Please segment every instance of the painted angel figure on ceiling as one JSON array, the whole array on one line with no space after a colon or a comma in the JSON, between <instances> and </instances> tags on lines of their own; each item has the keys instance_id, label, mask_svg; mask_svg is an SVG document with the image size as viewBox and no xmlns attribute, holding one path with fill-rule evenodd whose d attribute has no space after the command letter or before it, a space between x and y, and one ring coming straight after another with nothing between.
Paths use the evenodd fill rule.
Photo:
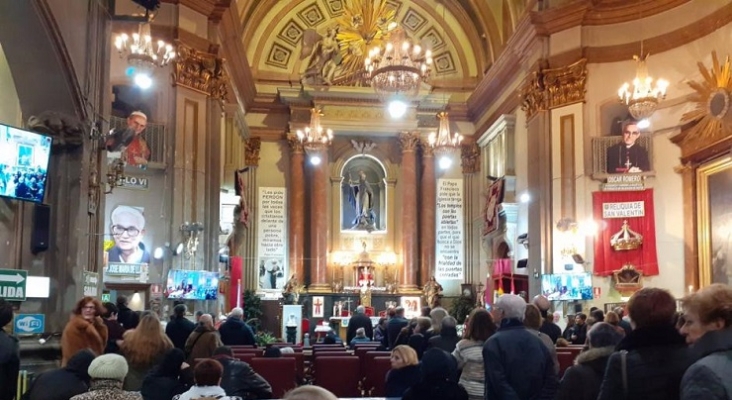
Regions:
<instances>
[{"instance_id":1,"label":"painted angel figure on ceiling","mask_svg":"<svg viewBox=\"0 0 732 400\"><path fill-rule=\"evenodd\" d=\"M355 212L355 217L352 222L353 226L352 229L359 230L364 230L371 231L375 229L376 214L374 208L374 193L371 187L371 183L367 182L367 175L363 170L359 170L357 179L353 179L349 174L348 184L350 188L348 201Z\"/></svg>"}]
</instances>

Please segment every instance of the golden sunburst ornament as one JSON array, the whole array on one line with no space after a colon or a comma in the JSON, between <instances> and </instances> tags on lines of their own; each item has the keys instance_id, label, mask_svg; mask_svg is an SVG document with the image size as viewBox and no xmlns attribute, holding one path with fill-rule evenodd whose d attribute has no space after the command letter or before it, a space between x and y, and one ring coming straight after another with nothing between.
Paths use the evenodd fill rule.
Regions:
<instances>
[{"instance_id":1,"label":"golden sunburst ornament","mask_svg":"<svg viewBox=\"0 0 732 400\"><path fill-rule=\"evenodd\" d=\"M345 4L343 15L336 19L339 27L337 38L339 43L341 64L340 68L341 72L340 79L353 82L360 81L364 70L364 61L370 49L377 46L381 46L388 37L390 30L396 27L395 16L395 10L384 0L351 0Z\"/></svg>"},{"instance_id":2,"label":"golden sunburst ornament","mask_svg":"<svg viewBox=\"0 0 732 400\"><path fill-rule=\"evenodd\" d=\"M724 64L720 64L716 52L712 52L713 66L708 71L702 62L696 63L703 78L702 82L691 81L687 83L695 92L691 100L696 103L695 109L686 113L682 117L682 123L696 122L685 137L685 141L701 138L713 138L718 139L732 135L732 115L730 111L732 88L730 57L726 57Z\"/></svg>"}]
</instances>

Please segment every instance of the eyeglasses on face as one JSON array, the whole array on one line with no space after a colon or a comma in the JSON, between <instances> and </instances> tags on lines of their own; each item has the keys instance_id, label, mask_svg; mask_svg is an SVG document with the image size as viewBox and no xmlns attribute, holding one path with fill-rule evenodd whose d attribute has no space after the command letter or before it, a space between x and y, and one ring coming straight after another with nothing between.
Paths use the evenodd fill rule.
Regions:
<instances>
[{"instance_id":1,"label":"eyeglasses on face","mask_svg":"<svg viewBox=\"0 0 732 400\"><path fill-rule=\"evenodd\" d=\"M640 135L640 131L624 131L623 133L626 135L631 135L636 136Z\"/></svg>"},{"instance_id":2,"label":"eyeglasses on face","mask_svg":"<svg viewBox=\"0 0 732 400\"><path fill-rule=\"evenodd\" d=\"M140 230L134 226L130 227L126 227L118 225L113 225L112 228L112 234L118 236L122 235L123 233L127 232L128 236L133 237L139 236Z\"/></svg>"}]
</instances>

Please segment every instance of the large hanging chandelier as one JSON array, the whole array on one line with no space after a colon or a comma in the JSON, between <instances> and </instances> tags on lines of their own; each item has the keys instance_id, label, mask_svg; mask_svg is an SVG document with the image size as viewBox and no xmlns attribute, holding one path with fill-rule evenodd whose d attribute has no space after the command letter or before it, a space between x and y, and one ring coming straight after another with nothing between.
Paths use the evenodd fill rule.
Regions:
<instances>
[{"instance_id":1,"label":"large hanging chandelier","mask_svg":"<svg viewBox=\"0 0 732 400\"><path fill-rule=\"evenodd\" d=\"M324 129L320 122L320 118L323 114L319 108L312 108L311 113L310 124L302 130L298 129L296 132L296 137L303 145L306 152L311 153L310 160L313 164L320 164L320 158L316 153L330 144L333 138L333 131L330 129Z\"/></svg>"},{"instance_id":2,"label":"large hanging chandelier","mask_svg":"<svg viewBox=\"0 0 732 400\"><path fill-rule=\"evenodd\" d=\"M439 119L439 124L437 132L430 133L428 137L428 145L434 149L434 153L439 157L439 164L442 169L446 169L450 167L452 161L450 157L450 154L457 151L464 137L457 132L451 133L448 114L445 110L437 114L437 118Z\"/></svg>"},{"instance_id":3,"label":"large hanging chandelier","mask_svg":"<svg viewBox=\"0 0 732 400\"><path fill-rule=\"evenodd\" d=\"M156 67L163 67L170 63L175 57L176 53L172 45L162 40L154 40L151 34L150 22L139 23L137 31L130 34L126 33L120 33L115 36L114 40L114 44L121 57L126 59L129 65L142 68L151 72Z\"/></svg>"},{"instance_id":4,"label":"large hanging chandelier","mask_svg":"<svg viewBox=\"0 0 732 400\"><path fill-rule=\"evenodd\" d=\"M396 97L409 97L417 95L422 82L426 82L431 73L432 57L431 49L424 51L420 45L413 43L407 36L403 29L399 28L395 24L389 34L389 38L383 47L373 47L364 61L367 78L378 95L384 100Z\"/></svg>"},{"instance_id":5,"label":"large hanging chandelier","mask_svg":"<svg viewBox=\"0 0 732 400\"><path fill-rule=\"evenodd\" d=\"M648 75L646 60L649 54L643 55L641 49L641 56L633 56L637 63L636 76L632 82L632 86L627 82L622 85L618 92L619 99L627 105L632 116L637 120L649 118L657 108L659 101L665 98L668 85L668 81L661 79L655 80Z\"/></svg>"}]
</instances>

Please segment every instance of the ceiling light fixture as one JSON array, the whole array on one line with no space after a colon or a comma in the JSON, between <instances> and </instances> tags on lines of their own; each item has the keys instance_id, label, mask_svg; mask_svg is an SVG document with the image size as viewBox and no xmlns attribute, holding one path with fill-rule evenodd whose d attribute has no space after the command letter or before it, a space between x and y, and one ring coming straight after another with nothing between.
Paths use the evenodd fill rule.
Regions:
<instances>
[{"instance_id":1,"label":"ceiling light fixture","mask_svg":"<svg viewBox=\"0 0 732 400\"><path fill-rule=\"evenodd\" d=\"M302 130L298 129L296 132L297 139L302 143L305 150L310 156L310 162L314 165L319 165L322 160L319 155L319 152L327 147L331 142L333 138L333 131L330 129L324 129L319 120L323 114L320 108L311 108L311 115L310 124Z\"/></svg>"},{"instance_id":2,"label":"ceiling light fixture","mask_svg":"<svg viewBox=\"0 0 732 400\"><path fill-rule=\"evenodd\" d=\"M430 75L433 60L431 50L424 51L420 45L411 41L404 30L394 23L388 33L388 39L383 47L375 47L370 50L364 62L367 78L377 94L385 101L395 96L410 97L418 94L421 83L427 81Z\"/></svg>"},{"instance_id":3,"label":"ceiling light fixture","mask_svg":"<svg viewBox=\"0 0 732 400\"><path fill-rule=\"evenodd\" d=\"M448 112L443 111L437 114L437 118L439 119L439 124L437 132L430 133L428 137L428 145L433 147L435 154L440 157L439 162L440 168L447 169L451 166L451 161L450 157L452 153L458 150L463 139L463 136L456 132L452 133L450 127Z\"/></svg>"}]
</instances>

